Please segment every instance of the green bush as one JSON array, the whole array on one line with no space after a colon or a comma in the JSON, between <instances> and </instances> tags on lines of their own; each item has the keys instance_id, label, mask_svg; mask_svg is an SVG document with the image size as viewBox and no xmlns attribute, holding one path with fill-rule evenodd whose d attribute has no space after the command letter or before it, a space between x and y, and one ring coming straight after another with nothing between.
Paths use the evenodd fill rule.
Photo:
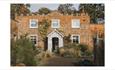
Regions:
<instances>
[{"instance_id":1,"label":"green bush","mask_svg":"<svg viewBox=\"0 0 115 70\"><path fill-rule=\"evenodd\" d=\"M35 58L37 65L43 64L43 62L41 62L49 58L53 57L53 54L51 52L47 51L43 51L41 52L35 56Z\"/></svg>"},{"instance_id":2,"label":"green bush","mask_svg":"<svg viewBox=\"0 0 115 70\"><path fill-rule=\"evenodd\" d=\"M72 43L74 44L66 44L63 48L62 46L59 50L60 55L66 57L74 57L77 58L75 57L86 56L91 56L92 54L92 53L89 49L88 51L88 46L84 44L76 44Z\"/></svg>"},{"instance_id":3,"label":"green bush","mask_svg":"<svg viewBox=\"0 0 115 70\"><path fill-rule=\"evenodd\" d=\"M27 66L32 66L36 65L35 58L34 59L35 54L34 47L35 47L30 40L25 37L20 37L22 38L15 40L17 41L11 41L11 61L13 61L11 63L11 65L15 65L21 63L23 63ZM14 62L16 63L12 63L13 62Z\"/></svg>"},{"instance_id":4,"label":"green bush","mask_svg":"<svg viewBox=\"0 0 115 70\"><path fill-rule=\"evenodd\" d=\"M93 62L90 60L82 60L77 63L81 66L93 66Z\"/></svg>"},{"instance_id":5,"label":"green bush","mask_svg":"<svg viewBox=\"0 0 115 70\"><path fill-rule=\"evenodd\" d=\"M61 56L68 57L80 57L81 56L80 53L81 53L79 48L78 48L76 44L70 44L66 45L64 47L60 48L59 52Z\"/></svg>"},{"instance_id":6,"label":"green bush","mask_svg":"<svg viewBox=\"0 0 115 70\"><path fill-rule=\"evenodd\" d=\"M78 47L80 48L81 52L84 52L88 49L88 45L83 44L79 44Z\"/></svg>"},{"instance_id":7,"label":"green bush","mask_svg":"<svg viewBox=\"0 0 115 70\"><path fill-rule=\"evenodd\" d=\"M93 56L93 51L89 50L86 50L85 52L85 56Z\"/></svg>"}]
</instances>

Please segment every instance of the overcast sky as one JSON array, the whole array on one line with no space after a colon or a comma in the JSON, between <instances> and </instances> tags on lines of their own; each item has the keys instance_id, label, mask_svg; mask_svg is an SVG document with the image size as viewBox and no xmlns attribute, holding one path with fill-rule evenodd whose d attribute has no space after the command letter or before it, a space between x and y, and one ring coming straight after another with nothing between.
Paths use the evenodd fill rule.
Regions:
<instances>
[{"instance_id":1,"label":"overcast sky","mask_svg":"<svg viewBox=\"0 0 115 70\"><path fill-rule=\"evenodd\" d=\"M59 4L29 4L31 5L30 10L33 12L39 11L37 10L41 8L44 7L48 8L52 10L56 10L58 8ZM78 10L79 4L74 4L74 6L76 9L77 10Z\"/></svg>"}]
</instances>

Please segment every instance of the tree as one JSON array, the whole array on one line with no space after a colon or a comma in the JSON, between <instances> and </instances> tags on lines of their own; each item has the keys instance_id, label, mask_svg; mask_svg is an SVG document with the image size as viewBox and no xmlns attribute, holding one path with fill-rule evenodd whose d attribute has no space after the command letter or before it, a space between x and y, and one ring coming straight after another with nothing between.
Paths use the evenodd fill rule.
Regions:
<instances>
[{"instance_id":1,"label":"tree","mask_svg":"<svg viewBox=\"0 0 115 70\"><path fill-rule=\"evenodd\" d=\"M104 64L104 28L103 24L100 24L92 26L92 28L90 29L93 35L94 51L94 61L95 65L97 65L101 66L99 65L103 66Z\"/></svg>"},{"instance_id":2,"label":"tree","mask_svg":"<svg viewBox=\"0 0 115 70\"><path fill-rule=\"evenodd\" d=\"M100 18L102 18L104 21L104 13L105 15L104 10L104 4L80 4L79 9L79 11L82 11L83 10L89 14L91 18L91 22L96 23L97 23L97 19Z\"/></svg>"},{"instance_id":3,"label":"tree","mask_svg":"<svg viewBox=\"0 0 115 70\"><path fill-rule=\"evenodd\" d=\"M77 11L76 10L73 6L73 4L60 4L58 8L58 11L63 14L65 15L66 14L73 14Z\"/></svg>"},{"instance_id":4,"label":"tree","mask_svg":"<svg viewBox=\"0 0 115 70\"><path fill-rule=\"evenodd\" d=\"M30 4L11 4L11 19L15 19L16 14L17 15L22 15L20 14L27 15L25 14L30 13L30 10L28 9L30 6Z\"/></svg>"},{"instance_id":5,"label":"tree","mask_svg":"<svg viewBox=\"0 0 115 70\"><path fill-rule=\"evenodd\" d=\"M45 14L46 15L51 12L51 10L47 8L44 7L38 10L39 15L40 14Z\"/></svg>"},{"instance_id":6,"label":"tree","mask_svg":"<svg viewBox=\"0 0 115 70\"><path fill-rule=\"evenodd\" d=\"M15 16L20 16L21 14L26 15L28 13L30 13L29 6L30 8L30 4L11 4L11 32L12 36L16 36L17 34L18 29L17 25L18 21L14 19L17 17Z\"/></svg>"},{"instance_id":7,"label":"tree","mask_svg":"<svg viewBox=\"0 0 115 70\"><path fill-rule=\"evenodd\" d=\"M34 46L32 42L25 36L21 36L21 38L16 40L17 41L11 40L11 65L16 66L14 65L22 63L27 66L32 66L36 65L35 58L34 59L35 54L35 50L33 48Z\"/></svg>"}]
</instances>

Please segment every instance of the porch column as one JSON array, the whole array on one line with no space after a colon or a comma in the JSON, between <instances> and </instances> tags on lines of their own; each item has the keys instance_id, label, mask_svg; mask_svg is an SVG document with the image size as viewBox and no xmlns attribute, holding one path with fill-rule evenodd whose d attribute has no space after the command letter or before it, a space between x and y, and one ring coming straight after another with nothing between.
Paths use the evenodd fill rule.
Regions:
<instances>
[{"instance_id":1,"label":"porch column","mask_svg":"<svg viewBox=\"0 0 115 70\"><path fill-rule=\"evenodd\" d=\"M52 38L48 37L48 51L52 52Z\"/></svg>"},{"instance_id":2,"label":"porch column","mask_svg":"<svg viewBox=\"0 0 115 70\"><path fill-rule=\"evenodd\" d=\"M59 38L59 47L63 47L63 38Z\"/></svg>"}]
</instances>

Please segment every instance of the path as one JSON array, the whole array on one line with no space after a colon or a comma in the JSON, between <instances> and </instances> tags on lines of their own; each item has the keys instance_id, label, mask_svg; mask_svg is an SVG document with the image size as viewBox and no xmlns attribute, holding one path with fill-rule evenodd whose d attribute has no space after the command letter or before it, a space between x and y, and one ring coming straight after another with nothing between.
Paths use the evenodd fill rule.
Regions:
<instances>
[{"instance_id":1,"label":"path","mask_svg":"<svg viewBox=\"0 0 115 70\"><path fill-rule=\"evenodd\" d=\"M73 58L66 58L58 56L53 57L51 58L44 62L46 63L43 65L48 66L74 66L73 62L77 61Z\"/></svg>"}]
</instances>

